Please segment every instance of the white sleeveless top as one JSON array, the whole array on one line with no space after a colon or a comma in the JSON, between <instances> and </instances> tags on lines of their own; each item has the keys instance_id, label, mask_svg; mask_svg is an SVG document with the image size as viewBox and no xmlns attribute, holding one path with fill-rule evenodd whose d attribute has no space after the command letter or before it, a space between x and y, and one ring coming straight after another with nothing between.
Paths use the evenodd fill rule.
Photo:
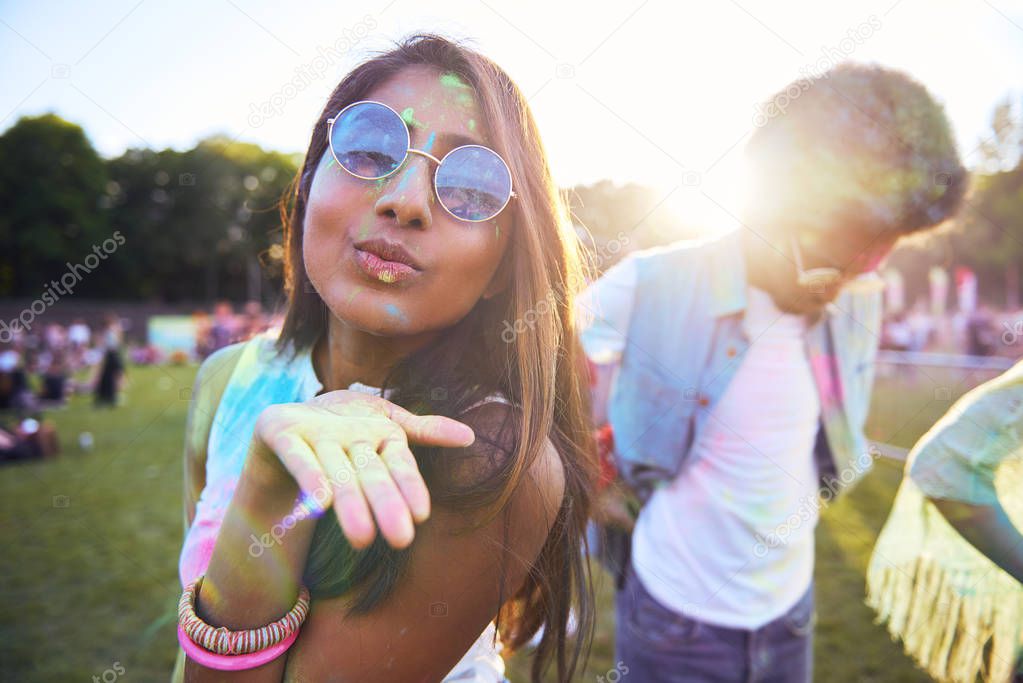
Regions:
<instances>
[{"instance_id":1,"label":"white sleeveless top","mask_svg":"<svg viewBox=\"0 0 1023 683\"><path fill-rule=\"evenodd\" d=\"M309 348L289 360L289 354L275 355L274 346L279 330L268 330L247 341L215 413L207 446L206 483L197 502L194 521L186 533L179 561L179 576L183 587L206 571L223 517L238 482L258 415L270 404L308 401L324 388L315 375ZM492 621L463 657L443 680L476 683L504 683L505 664L500 654L502 644L495 639L496 625ZM349 390L380 396L381 389L356 382L349 386ZM509 403L501 394L492 394L473 406L492 401ZM173 680L177 680L183 665L183 653L180 649ZM390 390L382 395L389 398Z\"/></svg>"}]
</instances>

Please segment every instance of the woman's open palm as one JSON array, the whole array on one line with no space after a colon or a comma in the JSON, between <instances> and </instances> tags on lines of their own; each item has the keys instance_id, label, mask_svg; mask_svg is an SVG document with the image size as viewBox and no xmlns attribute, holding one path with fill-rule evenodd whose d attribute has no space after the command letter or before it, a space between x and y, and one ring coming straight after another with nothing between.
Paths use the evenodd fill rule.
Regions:
<instances>
[{"instance_id":1,"label":"woman's open palm","mask_svg":"<svg viewBox=\"0 0 1023 683\"><path fill-rule=\"evenodd\" d=\"M250 453L276 468L281 476L289 475L300 488L302 507L313 515L332 507L337 515L341 529L353 547L362 548L372 543L377 527L389 544L397 548L407 547L414 537L414 524L424 522L430 514L429 493L408 444L460 447L473 443L474 435L471 428L451 418L433 415L418 416L382 398L348 390L339 390L320 395L302 403L275 404L263 410L256 422Z\"/></svg>"}]
</instances>

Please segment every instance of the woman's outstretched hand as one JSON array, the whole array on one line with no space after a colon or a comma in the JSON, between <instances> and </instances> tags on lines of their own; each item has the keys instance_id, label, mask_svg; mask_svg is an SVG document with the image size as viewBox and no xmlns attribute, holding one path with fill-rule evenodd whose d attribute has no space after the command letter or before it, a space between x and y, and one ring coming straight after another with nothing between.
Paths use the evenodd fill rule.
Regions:
<instances>
[{"instance_id":1,"label":"woman's outstretched hand","mask_svg":"<svg viewBox=\"0 0 1023 683\"><path fill-rule=\"evenodd\" d=\"M414 522L421 523L430 516L429 493L409 447L409 443L461 448L474 442L473 429L453 419L434 415L418 416L382 398L347 390L325 393L303 403L278 404L267 407L257 419L249 456L264 483L292 481L298 486L303 505L312 515L333 508L342 530L353 547L364 548L372 542L377 528L392 547L407 548L414 536Z\"/></svg>"}]
</instances>

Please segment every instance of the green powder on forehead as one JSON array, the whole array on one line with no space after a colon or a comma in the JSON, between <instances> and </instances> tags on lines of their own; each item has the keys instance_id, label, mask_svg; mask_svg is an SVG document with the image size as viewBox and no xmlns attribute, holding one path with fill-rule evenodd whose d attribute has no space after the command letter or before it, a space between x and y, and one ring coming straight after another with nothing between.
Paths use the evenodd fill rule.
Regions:
<instances>
[{"instance_id":1,"label":"green powder on forehead","mask_svg":"<svg viewBox=\"0 0 1023 683\"><path fill-rule=\"evenodd\" d=\"M440 82L442 86L451 90L455 96L455 101L459 106L467 108L474 104L473 93L471 86L466 83L460 76L452 72L446 72L440 76Z\"/></svg>"},{"instance_id":2,"label":"green powder on forehead","mask_svg":"<svg viewBox=\"0 0 1023 683\"><path fill-rule=\"evenodd\" d=\"M443 86L453 88L463 88L468 89L470 86L464 81L454 72L446 72L440 76L440 82Z\"/></svg>"},{"instance_id":3,"label":"green powder on forehead","mask_svg":"<svg viewBox=\"0 0 1023 683\"><path fill-rule=\"evenodd\" d=\"M476 123L474 119L470 119L468 122L468 127L470 131L474 131L476 126Z\"/></svg>"},{"instance_id":4,"label":"green powder on forehead","mask_svg":"<svg viewBox=\"0 0 1023 683\"><path fill-rule=\"evenodd\" d=\"M423 123L415 118L414 112L414 108L408 107L401 112L401 118L408 126L421 128L425 126Z\"/></svg>"}]
</instances>

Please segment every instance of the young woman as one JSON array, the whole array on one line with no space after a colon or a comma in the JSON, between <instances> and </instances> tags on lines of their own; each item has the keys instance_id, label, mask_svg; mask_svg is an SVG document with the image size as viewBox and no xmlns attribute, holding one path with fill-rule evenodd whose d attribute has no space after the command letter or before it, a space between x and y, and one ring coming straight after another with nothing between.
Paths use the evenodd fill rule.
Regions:
<instances>
[{"instance_id":1,"label":"young woman","mask_svg":"<svg viewBox=\"0 0 1023 683\"><path fill-rule=\"evenodd\" d=\"M592 630L592 591L581 549L596 471L587 396L573 319L573 286L584 281L574 235L568 226L531 113L520 91L499 67L478 54L438 36L416 36L353 69L334 90L315 124L286 222L288 311L281 331L225 348L205 361L197 377L186 435L186 537L180 563L183 597L178 638L187 652L175 674L191 681L501 681L504 669L494 631L513 650L544 627L531 669L534 681L554 661L559 682L571 678L587 638L567 639L566 626L573 605L583 634Z\"/></svg>"}]
</instances>

